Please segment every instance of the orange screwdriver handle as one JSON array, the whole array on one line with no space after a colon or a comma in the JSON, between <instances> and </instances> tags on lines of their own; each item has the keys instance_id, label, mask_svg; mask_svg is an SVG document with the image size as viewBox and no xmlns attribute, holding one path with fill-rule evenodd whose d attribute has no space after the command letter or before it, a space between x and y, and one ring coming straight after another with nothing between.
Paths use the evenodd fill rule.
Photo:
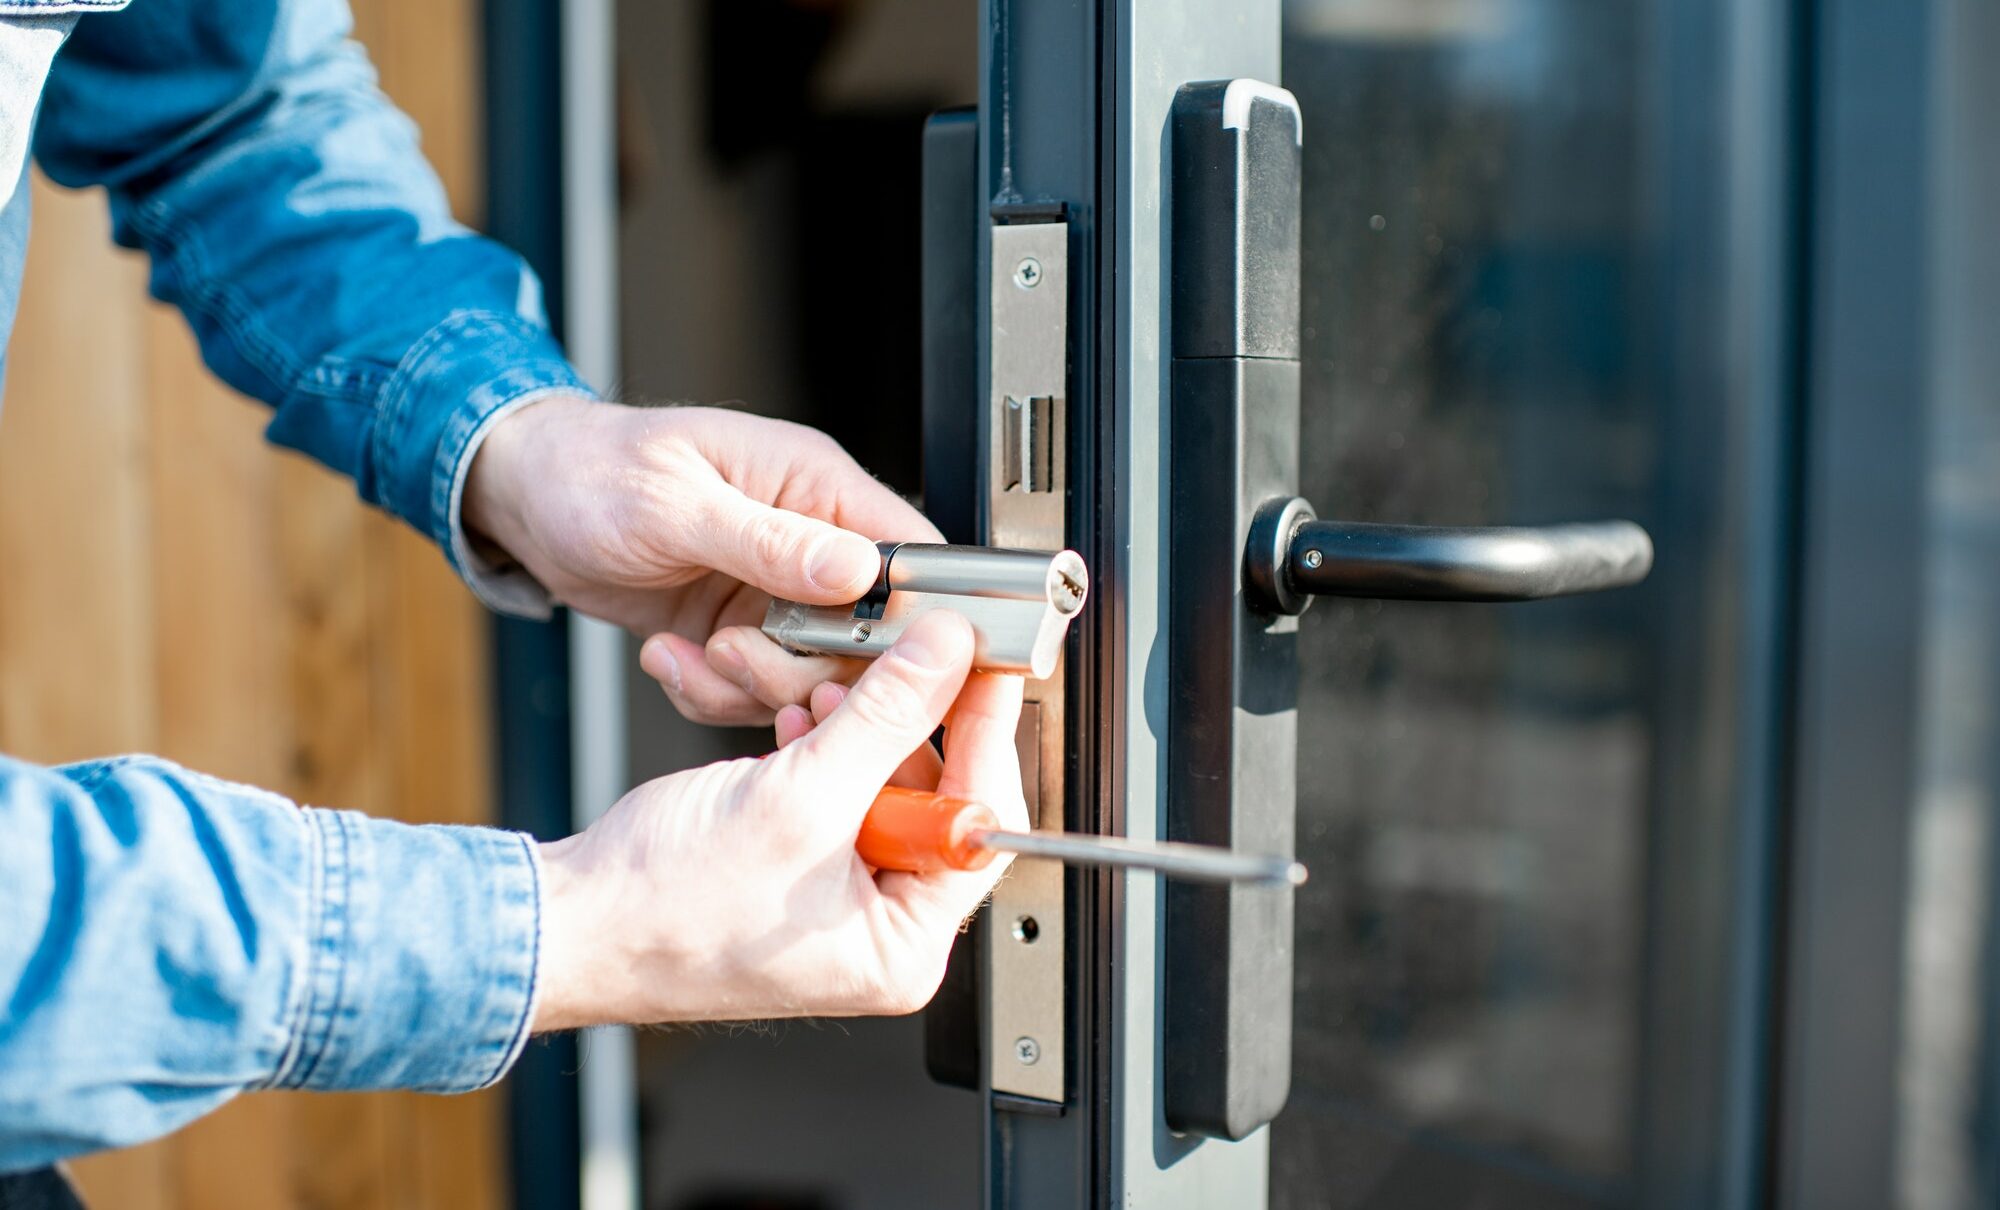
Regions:
<instances>
[{"instance_id":1,"label":"orange screwdriver handle","mask_svg":"<svg viewBox=\"0 0 2000 1210\"><path fill-rule=\"evenodd\" d=\"M979 802L926 791L893 786L882 789L863 821L855 847L864 862L878 869L917 872L982 869L994 859L993 851L970 842L974 832L998 830L999 820L991 808Z\"/></svg>"}]
</instances>

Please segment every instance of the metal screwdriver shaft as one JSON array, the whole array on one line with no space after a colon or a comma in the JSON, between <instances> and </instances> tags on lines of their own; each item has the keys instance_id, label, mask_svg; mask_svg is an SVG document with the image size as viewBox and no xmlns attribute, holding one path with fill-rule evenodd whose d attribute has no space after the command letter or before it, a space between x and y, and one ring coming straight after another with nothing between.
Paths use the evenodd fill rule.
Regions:
<instances>
[{"instance_id":1,"label":"metal screwdriver shaft","mask_svg":"<svg viewBox=\"0 0 2000 1210\"><path fill-rule=\"evenodd\" d=\"M929 791L891 786L878 793L857 835L856 850L867 864L878 869L916 872L983 869L1000 852L1084 865L1151 870L1165 877L1204 882L1296 886L1306 881L1306 868L1289 858L1241 853L1221 847L1178 842L1159 842L1058 831L1015 831L1000 827L999 815L984 803Z\"/></svg>"},{"instance_id":2,"label":"metal screwdriver shaft","mask_svg":"<svg viewBox=\"0 0 2000 1210\"><path fill-rule=\"evenodd\" d=\"M1306 882L1307 870L1301 863L1285 858L1239 853L1210 846L1175 842L1145 842L1112 837L1052 832L1018 832L991 830L971 833L966 840L975 845L1022 856L1053 859L1073 864L1143 869L1183 880L1214 883L1246 883L1298 886Z\"/></svg>"}]
</instances>

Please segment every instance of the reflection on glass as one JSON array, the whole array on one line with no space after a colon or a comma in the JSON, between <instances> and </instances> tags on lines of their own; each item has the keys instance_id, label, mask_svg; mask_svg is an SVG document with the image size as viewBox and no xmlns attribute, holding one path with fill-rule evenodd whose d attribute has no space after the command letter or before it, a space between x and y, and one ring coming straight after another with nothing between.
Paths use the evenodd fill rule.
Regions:
<instances>
[{"instance_id":1,"label":"reflection on glass","mask_svg":"<svg viewBox=\"0 0 2000 1210\"><path fill-rule=\"evenodd\" d=\"M1991 215L2000 202L2000 88L1984 58L2000 40L2000 9L1972 0L1942 4L1936 24L1932 274L1932 394L1928 411L1928 524L1917 777L1913 788L1910 899L1907 910L1898 1135L1898 1203L1907 1210L1967 1210L1994 1205L2000 1193L1994 1168L1996 1102L1995 971L2000 968L2000 940L1991 915L1996 893L1996 809L2000 804L2000 455L2000 354L1994 339L1995 316L2000 314L2000 242L1991 237Z\"/></svg>"},{"instance_id":2,"label":"reflection on glass","mask_svg":"<svg viewBox=\"0 0 2000 1210\"><path fill-rule=\"evenodd\" d=\"M1273 1129L1273 1203L1285 1207L1637 1205L1666 1084L1682 1119L1710 1116L1721 1068L1656 1078L1655 1021L1712 1030L1726 986L1729 841L1734 582L1724 475L1739 439L1727 392L1702 386L1724 354L1726 323L1717 299L1669 285L1659 262L1674 223L1709 219L1697 209L1663 217L1671 138L1684 137L1660 84L1662 14L1646 3L1597 0L1293 0L1287 7L1284 83L1300 98L1306 123L1303 491L1326 515L1385 522L1501 524L1630 517L1654 529L1665 556L1647 588L1600 597L1508 607L1323 601L1302 631L1300 847L1315 876L1299 898L1296 1054L1291 1105Z\"/></svg>"}]
</instances>

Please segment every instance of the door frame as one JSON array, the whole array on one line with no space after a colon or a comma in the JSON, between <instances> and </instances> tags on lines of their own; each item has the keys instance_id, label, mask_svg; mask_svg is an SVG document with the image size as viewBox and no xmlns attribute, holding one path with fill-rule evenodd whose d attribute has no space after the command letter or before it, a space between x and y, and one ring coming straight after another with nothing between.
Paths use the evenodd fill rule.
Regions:
<instances>
[{"instance_id":1,"label":"door frame","mask_svg":"<svg viewBox=\"0 0 2000 1210\"><path fill-rule=\"evenodd\" d=\"M1166 239L1169 219L1164 180L1168 116L1177 90L1188 81L1247 77L1277 82L1281 33L1279 0L982 1L980 195L993 204L1061 202L1070 224L1070 538L1093 566L1093 597L1071 674L1068 750L1068 826L1089 831L1154 838L1164 832L1165 595L1170 581L1166 519ZM1073 1039L1069 1102L1062 1117L1012 1112L987 1097L987 1187L990 1206L1256 1206L1268 1200L1268 1140L1262 1131L1240 1143L1177 1137L1167 1128L1160 1101L1159 995L1163 902L1156 880L1071 871L1068 1036ZM990 242L982 241L977 281L991 280ZM986 382L991 364L982 339L978 375ZM982 296L976 330L988 331L988 305Z\"/></svg>"},{"instance_id":2,"label":"door frame","mask_svg":"<svg viewBox=\"0 0 2000 1210\"><path fill-rule=\"evenodd\" d=\"M1930 269L1936 208L1930 192L1937 164L1932 70L1941 0L1878 6L1859 0L1817 0L1806 6L1795 41L1807 85L1798 124L1797 469L1789 785L1785 796L1779 989L1774 1007L1770 1204L1783 1207L1890 1205L1894 1202L1912 811L1917 772L1919 681L1926 586L1928 427L1931 387Z\"/></svg>"}]
</instances>

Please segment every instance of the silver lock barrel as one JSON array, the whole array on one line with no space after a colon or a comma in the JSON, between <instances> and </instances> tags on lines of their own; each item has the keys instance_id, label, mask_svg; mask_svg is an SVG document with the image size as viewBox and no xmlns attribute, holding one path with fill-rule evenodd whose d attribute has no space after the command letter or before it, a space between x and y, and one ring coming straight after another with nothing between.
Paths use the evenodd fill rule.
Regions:
<instances>
[{"instance_id":1,"label":"silver lock barrel","mask_svg":"<svg viewBox=\"0 0 2000 1210\"><path fill-rule=\"evenodd\" d=\"M905 544L894 547L887 557L889 589L1045 603L1067 618L1079 610L1087 594L1088 580L1082 558L1073 551L1049 552L968 546Z\"/></svg>"},{"instance_id":2,"label":"silver lock barrel","mask_svg":"<svg viewBox=\"0 0 2000 1210\"><path fill-rule=\"evenodd\" d=\"M852 606L813 606L791 601L773 601L763 631L787 649L801 653L873 658L887 650L915 618L936 609L949 609L966 617L975 631L975 666L1044 679L1054 671L1070 619L1080 611L1088 595L1088 574L1082 559L1075 551L1031 551L968 546L905 544L885 549L885 568L875 590Z\"/></svg>"}]
</instances>

